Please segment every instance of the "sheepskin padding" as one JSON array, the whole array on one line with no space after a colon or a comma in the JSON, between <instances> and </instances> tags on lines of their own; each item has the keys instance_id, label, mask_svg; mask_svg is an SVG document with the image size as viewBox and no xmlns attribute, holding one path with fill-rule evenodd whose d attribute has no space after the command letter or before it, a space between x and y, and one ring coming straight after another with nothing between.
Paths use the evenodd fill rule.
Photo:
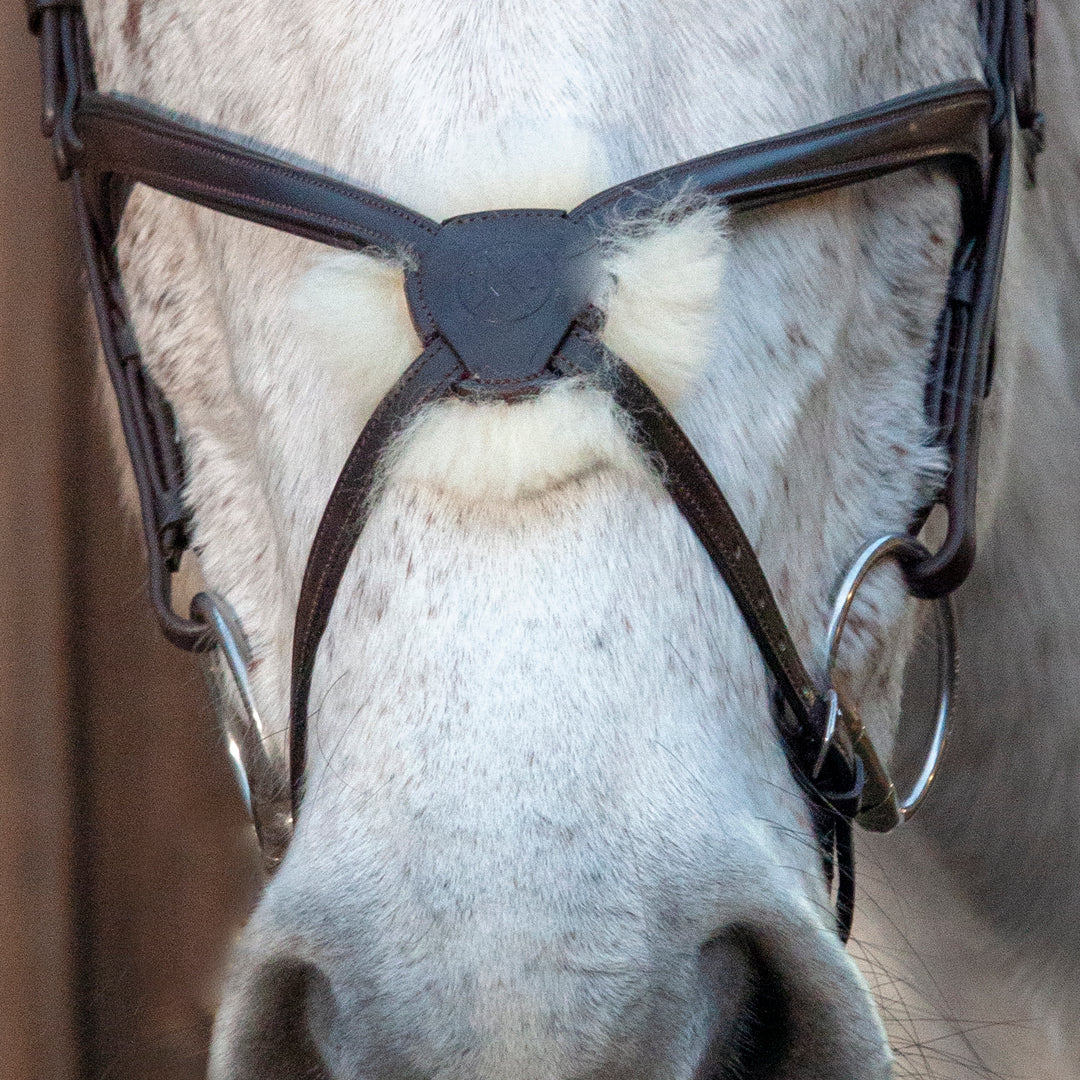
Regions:
<instances>
[{"instance_id":1,"label":"sheepskin padding","mask_svg":"<svg viewBox=\"0 0 1080 1080\"><path fill-rule=\"evenodd\" d=\"M675 407L701 373L707 361L719 310L724 263L727 249L726 211L718 205L706 205L693 210L678 203L659 207L651 217L617 232L606 265L613 284L602 305L607 317L602 337L607 346L631 365L668 407Z\"/></svg>"},{"instance_id":2,"label":"sheepskin padding","mask_svg":"<svg viewBox=\"0 0 1080 1080\"><path fill-rule=\"evenodd\" d=\"M429 408L392 457L393 471L412 480L426 481L471 500L512 500L530 496L591 470L606 467L634 469L638 460L614 406L606 395L571 382L515 404L451 401ZM705 366L719 305L726 245L725 212L717 206L689 207L684 201L657 207L652 214L616 228L603 244L603 272L595 301L607 314L602 336L607 346L629 363L669 407L676 407ZM404 300L402 265L364 255L336 253L321 259L302 277L294 296L294 311L341 394L353 403L356 423L361 426L421 349ZM539 193L555 196L558 185L547 183Z\"/></svg>"}]
</instances>

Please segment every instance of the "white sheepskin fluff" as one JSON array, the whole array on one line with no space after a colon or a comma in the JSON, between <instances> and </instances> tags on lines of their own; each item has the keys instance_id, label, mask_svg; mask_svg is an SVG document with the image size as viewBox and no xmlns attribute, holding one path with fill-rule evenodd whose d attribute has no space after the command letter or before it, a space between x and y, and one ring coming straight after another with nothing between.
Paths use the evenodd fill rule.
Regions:
<instances>
[{"instance_id":1,"label":"white sheepskin fluff","mask_svg":"<svg viewBox=\"0 0 1080 1080\"><path fill-rule=\"evenodd\" d=\"M414 480L485 502L513 501L532 496L604 467L643 471L645 466L624 430L621 416L610 395L576 380L559 381L541 394L512 403L451 400L429 408L395 448L388 466L395 480Z\"/></svg>"},{"instance_id":2,"label":"white sheepskin fluff","mask_svg":"<svg viewBox=\"0 0 1080 1080\"><path fill-rule=\"evenodd\" d=\"M427 482L471 500L512 500L531 496L587 471L604 467L639 469L637 455L607 394L568 382L515 404L450 401L429 408L393 455L395 477ZM718 311L726 247L725 210L714 205L689 209L685 202L658 207L652 215L616 230L606 243L597 304L606 311L603 341L632 366L669 407L675 407L706 364ZM300 281L292 305L299 332L310 340L316 361L325 365L337 392L354 402L357 431L421 349L403 297L403 272L399 264L366 256L335 253L316 264ZM562 181L537 182L533 187L569 206L587 196L588 190L570 195ZM514 204L497 198L490 182L484 189L490 200L457 198L455 208ZM540 205L545 200L524 198L518 190L517 205Z\"/></svg>"},{"instance_id":3,"label":"white sheepskin fluff","mask_svg":"<svg viewBox=\"0 0 1080 1080\"><path fill-rule=\"evenodd\" d=\"M338 396L354 403L357 432L410 363L421 353L422 347L412 323L404 293L404 271L398 262L336 251L323 258L301 277L293 297L293 314L301 334L312 342L316 362L324 365Z\"/></svg>"},{"instance_id":4,"label":"white sheepskin fluff","mask_svg":"<svg viewBox=\"0 0 1080 1080\"><path fill-rule=\"evenodd\" d=\"M677 214L678 207L661 207L650 221L618 236L606 264L614 285L602 303L608 317L602 336L608 347L632 366L669 409L675 406L706 365L720 307L720 293L727 246L726 211L720 206L705 206L691 213Z\"/></svg>"}]
</instances>

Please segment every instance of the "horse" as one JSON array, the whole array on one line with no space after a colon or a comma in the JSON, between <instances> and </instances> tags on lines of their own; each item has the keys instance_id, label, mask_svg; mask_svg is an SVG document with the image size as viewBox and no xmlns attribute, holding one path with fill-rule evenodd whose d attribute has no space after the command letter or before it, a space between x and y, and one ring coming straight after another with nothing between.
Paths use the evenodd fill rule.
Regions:
<instances>
[{"instance_id":1,"label":"horse","mask_svg":"<svg viewBox=\"0 0 1080 1080\"><path fill-rule=\"evenodd\" d=\"M1078 385L1069 361L1080 330L1067 298L1077 282L1077 12L1064 0L1044 0L1039 41L1050 142L1031 191L1016 186L979 480L979 558L958 612L964 655L949 765L920 818L891 837L860 840L861 894L850 949L839 940L809 806L777 736L766 668L736 604L609 394L589 379L565 379L515 400L454 398L427 405L388 447L314 667L304 787L293 834L232 957L211 1049L211 1078L691 1078L1063 1077L1080 1071L1077 771L1080 750L1068 690L1080 677L1075 635ZM610 185L695 157L822 122L931 85L984 77L976 7L970 0L549 1L241 2L88 0L85 15L99 88L289 154L437 220L507 207L569 209ZM799 654L821 673L835 585L867 538L905 532L941 487L949 466L923 408L928 364L962 215L956 185L941 169L914 168L776 205L741 210L678 193L605 237L602 337L676 417L727 496L773 590ZM247 670L273 758L286 756L293 622L312 538L353 440L422 347L404 297L408 258L338 251L135 186L125 205L116 256L144 364L177 418L200 573L234 610L251 646ZM885 758L898 742L905 670L923 630L899 565L883 565L864 583L850 613L836 672Z\"/></svg>"}]
</instances>

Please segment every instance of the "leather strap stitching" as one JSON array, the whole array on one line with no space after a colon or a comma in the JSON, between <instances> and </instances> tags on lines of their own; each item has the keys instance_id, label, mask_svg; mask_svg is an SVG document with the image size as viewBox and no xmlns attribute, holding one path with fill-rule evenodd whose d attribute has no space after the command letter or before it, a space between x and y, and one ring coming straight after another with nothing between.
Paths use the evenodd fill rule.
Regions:
<instances>
[{"instance_id":1,"label":"leather strap stitching","mask_svg":"<svg viewBox=\"0 0 1080 1080\"><path fill-rule=\"evenodd\" d=\"M454 352L438 339L411 365L369 419L348 456L321 517L307 560L294 623L290 712L290 775L294 815L299 805L306 762L307 706L317 649L327 625L337 591L369 513L371 491L386 448L424 404L447 395L464 372Z\"/></svg>"}]
</instances>

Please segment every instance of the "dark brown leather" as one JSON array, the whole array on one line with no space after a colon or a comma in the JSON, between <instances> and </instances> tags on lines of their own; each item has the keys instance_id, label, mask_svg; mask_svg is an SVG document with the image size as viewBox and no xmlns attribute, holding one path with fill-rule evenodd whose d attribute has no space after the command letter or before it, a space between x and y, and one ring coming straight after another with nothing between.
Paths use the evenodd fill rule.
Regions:
<instances>
[{"instance_id":1,"label":"dark brown leather","mask_svg":"<svg viewBox=\"0 0 1080 1080\"><path fill-rule=\"evenodd\" d=\"M28 24L31 31L36 34L40 31L43 18L46 12L64 9L74 12L80 11L82 0L26 0L26 4L28 19Z\"/></svg>"},{"instance_id":2,"label":"dark brown leather","mask_svg":"<svg viewBox=\"0 0 1080 1080\"><path fill-rule=\"evenodd\" d=\"M949 455L950 469L940 500L948 512L948 532L942 546L927 559L904 566L908 584L914 595L932 599L952 592L966 579L975 559L977 476L983 399L989 393L993 370L994 330L1007 231L1012 177L1012 115L1014 107L1025 138L1022 156L1030 182L1034 182L1034 158L1042 149L1043 116L1036 109L1034 64L1036 0L990 0L979 5L981 27L987 52L986 73L994 102L988 128L990 157L986 183L985 215L978 231L965 230L956 252L945 307L941 317L927 385L927 413ZM911 525L917 532L931 508L927 507Z\"/></svg>"},{"instance_id":3,"label":"dark brown leather","mask_svg":"<svg viewBox=\"0 0 1080 1080\"><path fill-rule=\"evenodd\" d=\"M915 595L930 599L951 593L966 579L975 559L977 474L983 400L989 391L992 366L993 339L1008 220L1011 183L1011 126L1006 123L993 131L997 144L987 181L987 209L981 233L963 235L955 257L927 384L927 412L941 443L947 447L951 467L941 500L948 513L948 533L938 550L926 560L905 565L908 584ZM922 524L922 517L913 524L913 532Z\"/></svg>"},{"instance_id":4,"label":"dark brown leather","mask_svg":"<svg viewBox=\"0 0 1080 1080\"><path fill-rule=\"evenodd\" d=\"M861 798L863 771L842 731L830 747L823 769L815 776L815 764L825 732L827 705L800 658L753 549L719 486L675 420L642 380L583 326L573 327L551 362L556 372L565 376L586 375L606 388L631 419L636 437L657 468L664 484L728 586L773 678L782 700L777 710L777 725L794 772L811 797L818 836L828 865L837 864L840 880L837 905L839 934L846 940L853 910L853 854L850 841L851 823ZM450 394L467 381L467 371L450 348L437 337L382 402L353 447L326 506L308 557L294 626L291 713L291 778L294 816L298 813L306 770L308 703L315 660L343 575L368 516L380 464L391 441L426 404Z\"/></svg>"},{"instance_id":5,"label":"dark brown leather","mask_svg":"<svg viewBox=\"0 0 1080 1080\"><path fill-rule=\"evenodd\" d=\"M805 668L751 544L717 482L680 426L643 380L626 363L606 349L592 332L579 325L571 331L555 358L555 367L565 375L589 375L599 380L629 417L635 438L658 470L658 476L728 587L775 683L778 699L774 712L776 726L794 774L810 798L816 832L829 878L837 877L836 911L838 934L846 942L854 914L854 853L851 824L860 807L865 774L845 732L839 730L820 764L818 760L826 731L828 706L817 684Z\"/></svg>"},{"instance_id":6,"label":"dark brown leather","mask_svg":"<svg viewBox=\"0 0 1080 1080\"><path fill-rule=\"evenodd\" d=\"M934 164L952 171L961 187L969 228L976 228L981 220L988 155L986 125L993 107L992 95L985 85L970 79L912 93L840 119L715 153L636 178L597 194L570 212L571 219L590 221L600 230L615 217L632 216L689 193L703 192L736 209L751 209L859 182L918 165Z\"/></svg>"},{"instance_id":7,"label":"dark brown leather","mask_svg":"<svg viewBox=\"0 0 1080 1080\"><path fill-rule=\"evenodd\" d=\"M290 772L295 816L301 798L306 759L306 743L308 700L316 655L344 572L369 514L372 492L381 460L387 448L423 405L446 395L466 372L451 348L438 338L414 361L373 413L351 450L329 498L318 527L307 560L296 615L293 640L290 716Z\"/></svg>"},{"instance_id":8,"label":"dark brown leather","mask_svg":"<svg viewBox=\"0 0 1080 1080\"><path fill-rule=\"evenodd\" d=\"M74 118L74 128L82 146L71 155L71 167L101 177L112 175L138 182L225 213L331 245L352 250L374 248L384 253L418 257L439 229L439 224L398 204L315 171L297 167L275 155L263 153L189 124L175 122L151 107L92 92L83 96Z\"/></svg>"},{"instance_id":9,"label":"dark brown leather","mask_svg":"<svg viewBox=\"0 0 1080 1080\"><path fill-rule=\"evenodd\" d=\"M634 433L650 459L658 462L660 478L726 583L787 704L798 721L795 727L825 729L817 684L804 667L753 548L719 485L682 429L644 381L622 360L612 354L591 334L576 328L560 348L555 364L568 373L604 372L606 387L633 422Z\"/></svg>"},{"instance_id":10,"label":"dark brown leather","mask_svg":"<svg viewBox=\"0 0 1080 1080\"><path fill-rule=\"evenodd\" d=\"M184 462L172 412L143 366L131 326L123 307L118 272L112 253L112 237L103 237L93 220L78 172L71 176L74 192L75 219L83 252L89 290L96 317L106 367L118 405L120 419L136 482L149 572L149 595L164 636L173 644L188 651L201 652L215 647L206 622L196 617L186 619L176 613L171 600L172 578L189 543L190 514L183 499Z\"/></svg>"},{"instance_id":11,"label":"dark brown leather","mask_svg":"<svg viewBox=\"0 0 1080 1080\"><path fill-rule=\"evenodd\" d=\"M406 294L415 328L424 343L440 337L454 349L469 373L461 389L476 396L510 397L535 390L538 382L550 378L549 361L570 326L601 286L596 238L590 228L559 210L513 209L468 214L446 220L406 279Z\"/></svg>"},{"instance_id":12,"label":"dark brown leather","mask_svg":"<svg viewBox=\"0 0 1080 1080\"><path fill-rule=\"evenodd\" d=\"M1007 166L988 155L987 124L993 105L990 90L978 83L963 81L909 95L843 119L708 156L608 189L571 211L567 219L601 235L614 219L652 208L667 197L697 189L739 208L755 207L848 184L920 164L936 164L953 172L961 188L966 236L976 237L1004 212L999 191L987 189ZM95 218L111 221L118 215L112 176L140 182L243 218L347 249L374 248L385 253L406 253L423 268L429 250L438 254L443 226L390 201L215 134L170 120L153 109L91 92L83 95L73 121L77 144L66 152L69 165L93 175ZM959 385L941 384L939 394L966 406L941 425L941 438L955 460L944 499L950 512L949 535L931 564L908 568L918 594L932 597L956 587L969 570L974 550L973 502L978 420L966 388L981 384L987 364L988 325L996 308L996 273L1000 273L1000 228L995 228L957 279L988 279L975 306L953 303L952 333L940 336L941 371ZM430 341L433 325L419 289L410 289L411 308L422 338ZM493 346L480 353L489 369L500 353ZM474 384L499 389L496 378L474 377ZM544 245L540 228L532 243L522 249ZM537 225L551 212L521 212L534 214ZM554 327L547 340L557 340L564 331ZM564 326L577 313L568 308ZM505 378L506 389L520 380Z\"/></svg>"}]
</instances>

